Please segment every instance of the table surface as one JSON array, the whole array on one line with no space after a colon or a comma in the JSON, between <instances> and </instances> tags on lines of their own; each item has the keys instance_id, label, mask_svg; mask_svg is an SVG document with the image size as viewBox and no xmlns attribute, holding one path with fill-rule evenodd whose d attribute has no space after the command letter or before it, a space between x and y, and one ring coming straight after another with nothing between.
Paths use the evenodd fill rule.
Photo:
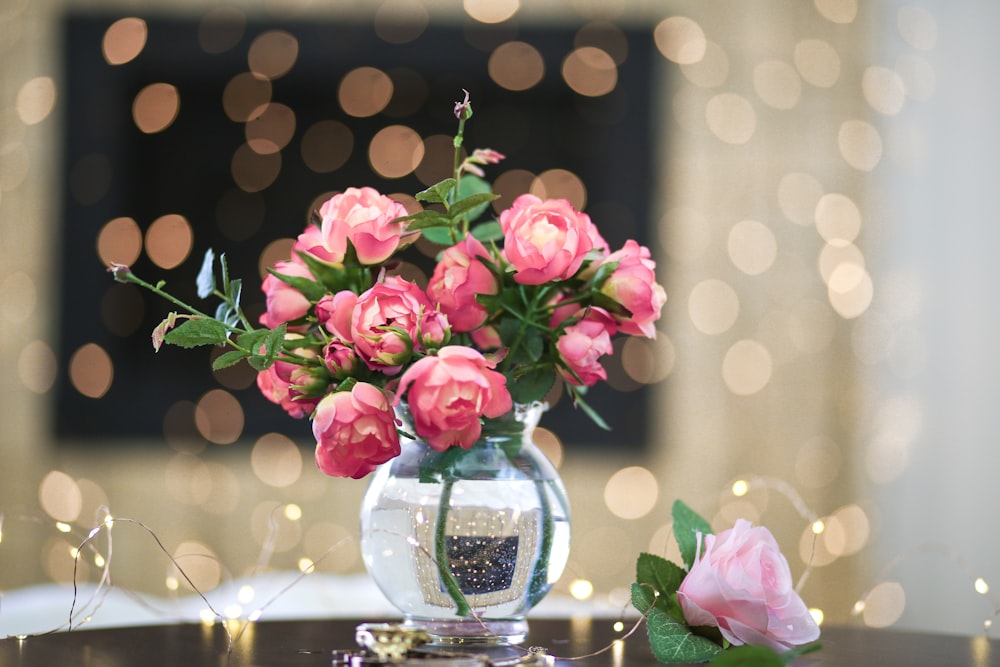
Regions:
<instances>
[{"instance_id":1,"label":"table surface","mask_svg":"<svg viewBox=\"0 0 1000 667\"><path fill-rule=\"evenodd\" d=\"M247 625L234 643L229 640L240 628L190 624L83 630L0 640L0 667L90 665L105 667L140 665L147 667L183 665L298 667L332 666L337 651L353 650L356 621L338 619L326 621L265 621ZM1000 665L1000 641L979 637L965 637L843 627L823 629L822 649L797 660L795 666L950 667ZM543 646L564 667L637 666L658 664L649 651L644 627L608 651L579 660L567 661L613 645L622 633L613 630L613 621L606 619L583 619L561 620L538 619L530 621L530 634L524 646Z\"/></svg>"}]
</instances>

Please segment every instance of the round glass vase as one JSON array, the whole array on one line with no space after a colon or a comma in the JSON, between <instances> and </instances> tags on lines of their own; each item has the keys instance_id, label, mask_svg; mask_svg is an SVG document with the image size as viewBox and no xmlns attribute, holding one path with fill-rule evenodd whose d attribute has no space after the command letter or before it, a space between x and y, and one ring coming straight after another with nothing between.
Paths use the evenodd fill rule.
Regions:
<instances>
[{"instance_id":1,"label":"round glass vase","mask_svg":"<svg viewBox=\"0 0 1000 667\"><path fill-rule=\"evenodd\" d=\"M467 450L455 446L441 453L419 440L403 439L401 455L376 470L363 501L361 512L361 548L365 566L387 599L403 613L406 625L423 627L435 643L458 644L522 643L527 633L526 613L546 595L562 572L568 559L570 539L570 510L565 490L556 469L534 444L531 435L545 407L540 405L516 406L509 415L486 422L481 439ZM414 433L405 404L397 412L404 432Z\"/></svg>"}]
</instances>

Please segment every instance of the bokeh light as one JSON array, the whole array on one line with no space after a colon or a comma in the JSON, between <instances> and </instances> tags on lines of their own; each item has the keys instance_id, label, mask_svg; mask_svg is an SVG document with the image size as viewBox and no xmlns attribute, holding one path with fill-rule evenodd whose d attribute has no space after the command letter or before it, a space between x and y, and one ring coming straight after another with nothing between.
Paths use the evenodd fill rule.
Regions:
<instances>
[{"instance_id":1,"label":"bokeh light","mask_svg":"<svg viewBox=\"0 0 1000 667\"><path fill-rule=\"evenodd\" d=\"M298 59L299 51L298 39L288 32L283 30L270 30L261 34L252 41L248 51L248 64L250 72L259 77L272 80L282 77L290 71Z\"/></svg>"},{"instance_id":2,"label":"bokeh light","mask_svg":"<svg viewBox=\"0 0 1000 667\"><path fill-rule=\"evenodd\" d=\"M167 214L156 219L149 227L146 232L144 245L147 256L160 268L169 269L176 267L186 259L192 250L193 240L193 231L190 224L185 217L178 214Z\"/></svg>"},{"instance_id":3,"label":"bokeh light","mask_svg":"<svg viewBox=\"0 0 1000 667\"><path fill-rule=\"evenodd\" d=\"M138 129L143 132L149 134L160 132L168 128L177 117L180 107L180 98L177 88L167 83L154 83L144 87L136 96L132 107L133 119Z\"/></svg>"},{"instance_id":4,"label":"bokeh light","mask_svg":"<svg viewBox=\"0 0 1000 667\"><path fill-rule=\"evenodd\" d=\"M488 71L491 78L501 87L514 91L522 91L532 88L542 80L545 72L544 60L538 50L533 46L525 42L517 41L511 41L498 46L492 53L488 62Z\"/></svg>"},{"instance_id":5,"label":"bokeh light","mask_svg":"<svg viewBox=\"0 0 1000 667\"><path fill-rule=\"evenodd\" d=\"M105 32L102 43L102 53L107 63L111 65L120 65L130 62L138 56L146 45L148 34L147 24L143 19L136 17L126 17L113 22Z\"/></svg>"},{"instance_id":6,"label":"bokeh light","mask_svg":"<svg viewBox=\"0 0 1000 667\"><path fill-rule=\"evenodd\" d=\"M604 501L610 512L620 518L630 520L641 518L650 512L655 505L659 494L659 485L656 478L648 469L637 466L631 466L617 471L609 479L605 486L604 493Z\"/></svg>"},{"instance_id":7,"label":"bokeh light","mask_svg":"<svg viewBox=\"0 0 1000 667\"><path fill-rule=\"evenodd\" d=\"M705 55L707 44L706 36L701 26L695 21L687 17L679 16L674 16L665 19L656 25L654 32L654 37L657 48L663 56L678 64L687 65L700 61Z\"/></svg>"}]
</instances>

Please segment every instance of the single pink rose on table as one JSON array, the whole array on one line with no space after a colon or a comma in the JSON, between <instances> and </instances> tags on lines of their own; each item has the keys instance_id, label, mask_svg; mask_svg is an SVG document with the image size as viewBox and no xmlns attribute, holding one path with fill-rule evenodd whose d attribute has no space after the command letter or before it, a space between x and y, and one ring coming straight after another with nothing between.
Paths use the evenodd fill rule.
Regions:
<instances>
[{"instance_id":1,"label":"single pink rose on table","mask_svg":"<svg viewBox=\"0 0 1000 667\"><path fill-rule=\"evenodd\" d=\"M317 405L312 424L313 433L316 440L315 460L318 468L328 476L361 478L373 471L377 466L397 456L400 452L396 420L390 399L383 391L371 384L359 382L348 391L337 391L326 395Z\"/></svg>"},{"instance_id":2,"label":"single pink rose on table","mask_svg":"<svg viewBox=\"0 0 1000 667\"><path fill-rule=\"evenodd\" d=\"M351 314L349 341L353 343L356 353L369 368L390 375L396 375L411 358L415 348L419 350L419 328L423 315L433 309L425 293L415 284L397 276L389 276L382 282L376 284L358 297ZM350 300L345 296L345 302Z\"/></svg>"},{"instance_id":3,"label":"single pink rose on table","mask_svg":"<svg viewBox=\"0 0 1000 667\"><path fill-rule=\"evenodd\" d=\"M588 215L576 211L568 201L560 199L543 200L529 193L516 198L511 207L500 214L499 220L504 236L504 257L515 269L514 280L520 284L533 285L570 278L578 271L587 255L595 246L596 230Z\"/></svg>"},{"instance_id":4,"label":"single pink rose on table","mask_svg":"<svg viewBox=\"0 0 1000 667\"><path fill-rule=\"evenodd\" d=\"M405 224L396 220L408 214L404 206L370 187L349 188L342 193L333 196L320 207L319 214L322 220L320 227L320 236L323 248L330 258L326 261L339 262L346 256L348 241L354 246L359 261L366 265L378 264L386 260L398 249Z\"/></svg>"},{"instance_id":5,"label":"single pink rose on table","mask_svg":"<svg viewBox=\"0 0 1000 667\"><path fill-rule=\"evenodd\" d=\"M631 335L641 335L651 339L656 337L655 324L660 316L662 307L666 300L665 290L656 282L655 263L651 258L649 249L630 239L621 249L609 255L603 262L618 262L617 266L601 288L601 292L618 302L629 311L630 315L618 317L619 331Z\"/></svg>"},{"instance_id":6,"label":"single pink rose on table","mask_svg":"<svg viewBox=\"0 0 1000 667\"><path fill-rule=\"evenodd\" d=\"M819 628L806 606L794 588L789 567L774 538L768 530L741 519L730 529L715 535L700 536L697 558L676 593L688 625L718 627L724 638L734 645L750 644L766 646L779 651L814 641L820 636Z\"/></svg>"},{"instance_id":7,"label":"single pink rose on table","mask_svg":"<svg viewBox=\"0 0 1000 667\"><path fill-rule=\"evenodd\" d=\"M565 368L559 368L559 372L566 381L574 385L594 386L597 382L607 380L607 372L600 362L602 357L613 353L612 337L616 330L615 320L604 308L592 307L574 315L581 318L578 322L567 326L556 342L556 347Z\"/></svg>"},{"instance_id":8,"label":"single pink rose on table","mask_svg":"<svg viewBox=\"0 0 1000 667\"><path fill-rule=\"evenodd\" d=\"M427 287L428 296L448 318L453 330L458 333L473 331L484 323L488 315L486 308L476 300L477 294L494 295L499 292L500 284L496 274L478 258L492 259L483 244L471 235L464 240L445 250L436 266Z\"/></svg>"},{"instance_id":9,"label":"single pink rose on table","mask_svg":"<svg viewBox=\"0 0 1000 667\"><path fill-rule=\"evenodd\" d=\"M469 449L481 436L480 416L496 418L510 411L513 406L504 375L492 369L493 365L479 351L463 346L447 346L440 349L436 355L424 357L413 364L401 377L396 396L398 402L405 395L417 435L424 439L434 450L443 451L452 446Z\"/></svg>"},{"instance_id":10,"label":"single pink rose on table","mask_svg":"<svg viewBox=\"0 0 1000 667\"><path fill-rule=\"evenodd\" d=\"M275 328L281 324L295 321L304 317L313 305L302 293L273 274L269 273L262 282L262 288L266 298L266 312L260 316L260 323L267 328ZM314 276L304 264L291 260L277 262L272 269L279 274L291 277L314 280Z\"/></svg>"}]
</instances>

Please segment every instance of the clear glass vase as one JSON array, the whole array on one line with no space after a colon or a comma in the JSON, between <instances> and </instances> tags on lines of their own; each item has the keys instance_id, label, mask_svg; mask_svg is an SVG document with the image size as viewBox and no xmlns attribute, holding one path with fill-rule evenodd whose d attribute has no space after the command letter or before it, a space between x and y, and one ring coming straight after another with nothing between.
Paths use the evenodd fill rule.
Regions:
<instances>
[{"instance_id":1,"label":"clear glass vase","mask_svg":"<svg viewBox=\"0 0 1000 667\"><path fill-rule=\"evenodd\" d=\"M556 469L532 442L531 435L544 409L541 405L518 406L507 416L486 423L481 439L468 450L455 447L440 453L421 441L404 439L401 455L377 469L366 493L361 510L361 550L366 567L383 593L404 615L405 624L424 628L437 643L521 643L527 634L526 613L542 599L562 573L570 550L570 512L565 490ZM398 412L405 432L414 433L404 405Z\"/></svg>"}]
</instances>

